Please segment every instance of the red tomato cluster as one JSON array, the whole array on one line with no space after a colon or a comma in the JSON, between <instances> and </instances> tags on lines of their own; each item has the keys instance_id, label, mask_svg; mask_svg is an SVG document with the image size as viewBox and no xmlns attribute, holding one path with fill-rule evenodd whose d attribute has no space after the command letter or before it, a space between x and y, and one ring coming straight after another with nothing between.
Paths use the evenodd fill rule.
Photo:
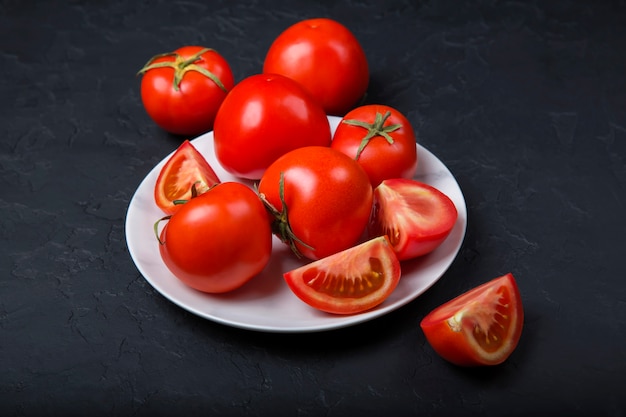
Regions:
<instances>
[{"instance_id":1,"label":"red tomato cluster","mask_svg":"<svg viewBox=\"0 0 626 417\"><path fill-rule=\"evenodd\" d=\"M235 290L259 274L271 259L273 234L292 249L294 255L307 261L302 267L283 273L286 283L296 296L314 308L334 314L357 314L382 304L398 285L403 261L426 255L440 246L456 224L458 213L452 200L438 189L413 179L418 165L416 135L408 119L400 111L384 104L358 105L369 84L368 62L358 41L346 27L331 19L309 19L293 25L277 37L266 54L262 73L252 75L235 84L228 64L220 54L208 48L188 47L152 58L142 70L142 99L149 115L164 129L175 134L192 135L213 129L213 143L217 161L225 170L246 182L221 182L203 155L188 141L184 141L160 171L154 190L155 202L167 216L155 224L162 259L173 274L190 287L212 294ZM449 361L463 365L499 363L506 358L518 342L523 316L519 294L511 275L457 299L425 318L421 325L434 349ZM344 115L333 134L327 115ZM160 232L158 226L162 220L168 220ZM242 183L254 181L254 188Z\"/></svg>"}]
</instances>

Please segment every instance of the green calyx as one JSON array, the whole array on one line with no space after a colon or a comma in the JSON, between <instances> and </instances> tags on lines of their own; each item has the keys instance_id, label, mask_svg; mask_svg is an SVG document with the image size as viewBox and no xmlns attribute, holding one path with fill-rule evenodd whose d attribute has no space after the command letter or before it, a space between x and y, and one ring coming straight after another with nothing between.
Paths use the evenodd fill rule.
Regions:
<instances>
[{"instance_id":1,"label":"green calyx","mask_svg":"<svg viewBox=\"0 0 626 417\"><path fill-rule=\"evenodd\" d=\"M368 123L361 120L351 119L344 120L341 122L349 125L361 127L367 130L366 134L362 139L356 154L355 160L358 160L362 152L368 144L371 139L377 136L380 136L386 139L389 144L393 144L394 140L389 134L401 128L403 124L396 124L385 126L383 125L390 116L392 112L388 111L383 115L377 112L373 123Z\"/></svg>"},{"instance_id":2,"label":"green calyx","mask_svg":"<svg viewBox=\"0 0 626 417\"><path fill-rule=\"evenodd\" d=\"M215 50L209 48L205 48L190 57L186 59L174 52L165 53L156 55L147 62L137 74L138 75L142 75L150 70L160 68L169 67L174 69L173 87L175 91L180 91L180 84L185 74L189 71L195 71L212 80L219 88L225 92L227 92L227 90L221 81L216 75L195 63L202 59L200 56L207 52ZM160 58L164 58L167 57L174 57L174 60L155 62L154 61Z\"/></svg>"},{"instance_id":3,"label":"green calyx","mask_svg":"<svg viewBox=\"0 0 626 417\"><path fill-rule=\"evenodd\" d=\"M296 242L309 249L313 250L313 248L305 243L295 235L289 222L288 209L284 199L284 175L281 171L279 183L279 196L282 208L282 211L279 211L268 201L263 193L258 193L259 196L264 205L273 218L272 227L272 232L284 243L288 244L293 253L300 259L304 256L297 247Z\"/></svg>"}]
</instances>

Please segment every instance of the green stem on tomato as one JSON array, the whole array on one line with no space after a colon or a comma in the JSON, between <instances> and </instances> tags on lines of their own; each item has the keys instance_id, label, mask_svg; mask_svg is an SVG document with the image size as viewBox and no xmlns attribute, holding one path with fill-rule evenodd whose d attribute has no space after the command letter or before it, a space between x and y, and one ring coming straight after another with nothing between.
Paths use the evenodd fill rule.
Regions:
<instances>
[{"instance_id":1,"label":"green stem on tomato","mask_svg":"<svg viewBox=\"0 0 626 417\"><path fill-rule=\"evenodd\" d=\"M216 75L204 68L195 64L200 59L202 54L214 50L210 48L204 48L185 60L183 57L173 52L164 53L153 56L138 72L137 75L141 75L152 69L169 67L174 69L173 87L175 91L180 91L180 84L187 71L196 71L213 81L222 91L227 92L226 88L221 81ZM167 57L174 57L174 61L168 61L154 62L155 60Z\"/></svg>"},{"instance_id":2,"label":"green stem on tomato","mask_svg":"<svg viewBox=\"0 0 626 417\"><path fill-rule=\"evenodd\" d=\"M155 235L160 245L162 245L166 243L160 239L159 231L158 230L159 224L163 221L169 220L171 218L171 214L167 216L163 217L158 220L154 223L153 228Z\"/></svg>"},{"instance_id":3,"label":"green stem on tomato","mask_svg":"<svg viewBox=\"0 0 626 417\"><path fill-rule=\"evenodd\" d=\"M303 256L296 244L297 243L311 250L315 249L304 242L295 235L289 221L288 208L284 198L284 173L280 172L279 189L279 197L281 204L283 210L279 211L268 201L263 193L257 193L267 210L273 216L272 227L273 233L284 243L288 244L293 253L300 259Z\"/></svg>"},{"instance_id":4,"label":"green stem on tomato","mask_svg":"<svg viewBox=\"0 0 626 417\"><path fill-rule=\"evenodd\" d=\"M355 160L359 159L362 152L368 144L371 139L377 136L381 136L386 139L389 144L393 144L394 140L389 134L401 128L403 124L395 124L387 126L383 125L392 113L388 111L383 115L377 112L373 123L368 123L361 120L353 119L346 119L341 122L349 125L361 127L367 130L366 134L362 139L356 154Z\"/></svg>"}]
</instances>

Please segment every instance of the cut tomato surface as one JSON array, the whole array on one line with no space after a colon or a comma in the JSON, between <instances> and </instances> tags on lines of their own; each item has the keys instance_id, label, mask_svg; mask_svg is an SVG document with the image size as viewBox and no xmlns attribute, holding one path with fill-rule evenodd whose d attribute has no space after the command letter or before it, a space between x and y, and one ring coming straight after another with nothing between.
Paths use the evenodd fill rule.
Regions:
<instances>
[{"instance_id":1,"label":"cut tomato surface","mask_svg":"<svg viewBox=\"0 0 626 417\"><path fill-rule=\"evenodd\" d=\"M391 294L398 284L401 273L400 264L389 242L387 237L378 237L343 251L300 267L284 274L284 278L290 288L302 301L315 308L329 313L340 314L354 314L368 310L382 303Z\"/></svg>"},{"instance_id":2,"label":"cut tomato surface","mask_svg":"<svg viewBox=\"0 0 626 417\"><path fill-rule=\"evenodd\" d=\"M524 317L523 305L517 284L512 274L508 273L476 287L440 306L423 318L420 325L430 345L440 356L452 363L462 366L497 365L505 361L516 348L522 332Z\"/></svg>"},{"instance_id":3,"label":"cut tomato surface","mask_svg":"<svg viewBox=\"0 0 626 417\"><path fill-rule=\"evenodd\" d=\"M154 192L155 201L158 207L167 214L171 215L180 208L180 204L175 204L176 201L190 200L195 195L199 195L220 182L219 178L205 158L193 145L189 140L185 140L167 161L161 170L157 179Z\"/></svg>"},{"instance_id":4,"label":"cut tomato surface","mask_svg":"<svg viewBox=\"0 0 626 417\"><path fill-rule=\"evenodd\" d=\"M399 259L404 260L424 255L431 252L441 245L450 233L458 217L458 213L454 204L449 197L437 189L427 184L411 179L398 178L385 180L374 190L374 199L373 208L368 228L370 235L375 236L387 235Z\"/></svg>"}]
</instances>

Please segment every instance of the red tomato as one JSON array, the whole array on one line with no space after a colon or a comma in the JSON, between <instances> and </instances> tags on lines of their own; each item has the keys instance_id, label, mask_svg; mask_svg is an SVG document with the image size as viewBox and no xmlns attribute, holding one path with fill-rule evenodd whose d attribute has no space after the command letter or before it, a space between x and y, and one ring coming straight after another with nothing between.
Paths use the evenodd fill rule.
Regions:
<instances>
[{"instance_id":1,"label":"red tomato","mask_svg":"<svg viewBox=\"0 0 626 417\"><path fill-rule=\"evenodd\" d=\"M292 291L303 301L313 307L326 312L337 314L354 314L368 310L382 303L391 294L398 284L401 273L400 264L391 247L387 237L378 237L320 260L308 264L284 274L284 278Z\"/></svg>"},{"instance_id":2,"label":"red tomato","mask_svg":"<svg viewBox=\"0 0 626 417\"><path fill-rule=\"evenodd\" d=\"M342 116L365 95L369 81L369 72L367 58L357 39L350 30L339 22L326 18L316 18L301 21L288 28L277 37L269 48L264 63L263 72L281 74L298 81L302 85L321 103L327 113Z\"/></svg>"},{"instance_id":3,"label":"red tomato","mask_svg":"<svg viewBox=\"0 0 626 417\"><path fill-rule=\"evenodd\" d=\"M408 119L396 109L385 105L372 104L358 107L347 113L337 127L332 140L331 147L340 151L357 160L367 172L373 187L377 187L384 179L399 178L413 178L416 171L418 160L415 133Z\"/></svg>"},{"instance_id":4,"label":"red tomato","mask_svg":"<svg viewBox=\"0 0 626 417\"><path fill-rule=\"evenodd\" d=\"M176 277L192 288L209 293L223 293L240 287L262 271L270 259L272 248L272 236L269 218L263 204L254 191L245 185L234 182L225 182L217 185L207 192L185 203L169 220L161 232L160 254L165 264Z\"/></svg>"},{"instance_id":5,"label":"red tomato","mask_svg":"<svg viewBox=\"0 0 626 417\"><path fill-rule=\"evenodd\" d=\"M225 170L236 176L253 180L260 179L265 169L279 157L291 150L305 146L329 146L331 138L330 124L324 111L298 83L280 75L269 75L257 74L243 80L235 86L224 101L217 114L214 129L214 138L216 157Z\"/></svg>"},{"instance_id":6,"label":"red tomato","mask_svg":"<svg viewBox=\"0 0 626 417\"><path fill-rule=\"evenodd\" d=\"M436 249L449 235L458 217L458 213L454 204L449 197L434 187L415 180L405 179L389 179L382 182L374 191L373 210L368 228L370 235L388 235L399 259L404 260L424 255Z\"/></svg>"},{"instance_id":7,"label":"red tomato","mask_svg":"<svg viewBox=\"0 0 626 417\"><path fill-rule=\"evenodd\" d=\"M216 51L198 46L184 46L173 52L155 56L138 72L143 75L141 83L141 95L144 108L153 121L164 130L177 135L196 135L211 130L218 109L228 92L234 86L234 78L228 62Z\"/></svg>"},{"instance_id":8,"label":"red tomato","mask_svg":"<svg viewBox=\"0 0 626 417\"><path fill-rule=\"evenodd\" d=\"M260 180L258 191L264 200L276 210L274 228L278 237L291 246L295 253L314 260L323 258L346 249L356 244L365 231L372 205L372 188L365 172L356 161L343 154L328 147L303 147L285 154L271 165Z\"/></svg>"},{"instance_id":9,"label":"red tomato","mask_svg":"<svg viewBox=\"0 0 626 417\"><path fill-rule=\"evenodd\" d=\"M513 275L509 273L477 287L440 306L423 318L420 325L429 343L440 356L452 363L462 366L496 365L505 361L517 346L523 327L524 315L521 297Z\"/></svg>"},{"instance_id":10,"label":"red tomato","mask_svg":"<svg viewBox=\"0 0 626 417\"><path fill-rule=\"evenodd\" d=\"M174 202L189 200L196 195L202 194L220 181L216 174L205 158L189 141L185 140L163 166L156 181L154 192L155 201L158 207L167 214L174 214L182 205Z\"/></svg>"}]
</instances>

